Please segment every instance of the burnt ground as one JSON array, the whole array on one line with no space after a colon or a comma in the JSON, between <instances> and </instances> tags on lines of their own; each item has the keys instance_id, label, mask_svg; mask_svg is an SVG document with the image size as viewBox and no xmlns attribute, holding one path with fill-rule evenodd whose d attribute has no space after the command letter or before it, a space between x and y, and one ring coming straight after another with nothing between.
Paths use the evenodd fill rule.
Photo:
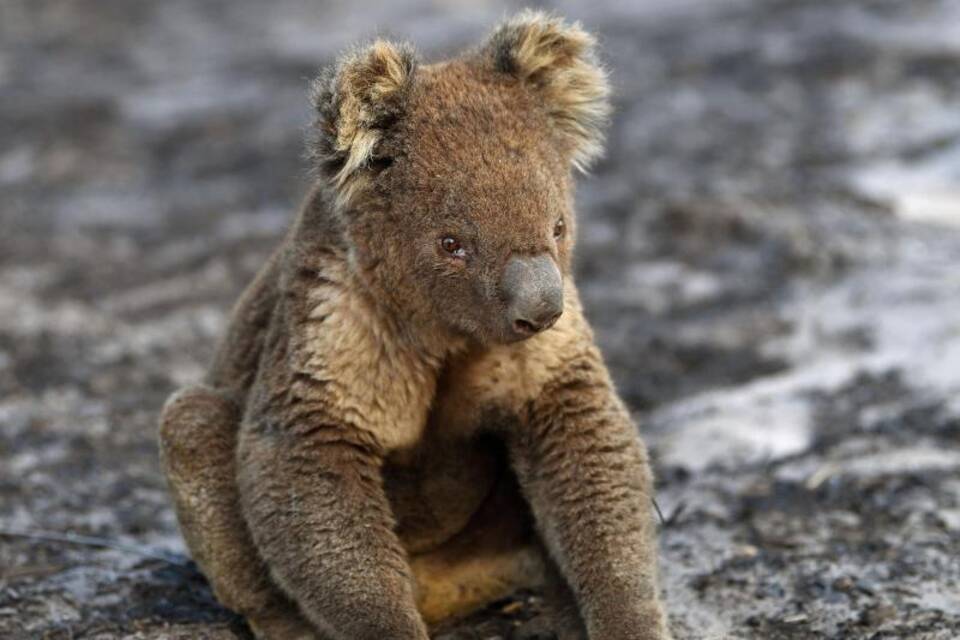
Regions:
<instances>
[{"instance_id":1,"label":"burnt ground","mask_svg":"<svg viewBox=\"0 0 960 640\"><path fill-rule=\"evenodd\" d=\"M579 277L586 304L621 390L634 410L657 464L665 594L678 638L960 638L960 3L946 0L749 0L596 2L549 5L599 31L618 93L609 153L580 189ZM242 623L215 604L204 581L186 560L157 463L154 420L168 392L200 377L233 300L278 240L307 185L300 142L307 121L305 82L349 42L378 31L411 38L431 57L469 43L512 6L490 2L342 3L275 1L7 0L0 10L0 531L0 638L246 638ZM537 594L520 594L450 631L454 638L528 638L537 625ZM89 536L114 545L105 549L56 537Z\"/></svg>"}]
</instances>

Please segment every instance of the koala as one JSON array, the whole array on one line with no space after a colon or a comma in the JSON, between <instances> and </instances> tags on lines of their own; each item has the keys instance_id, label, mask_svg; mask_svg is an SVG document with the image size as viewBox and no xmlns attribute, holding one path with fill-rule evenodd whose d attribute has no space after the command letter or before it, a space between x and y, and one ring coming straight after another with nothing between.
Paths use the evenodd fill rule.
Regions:
<instances>
[{"instance_id":1,"label":"koala","mask_svg":"<svg viewBox=\"0 0 960 640\"><path fill-rule=\"evenodd\" d=\"M543 13L525 12L498 26L484 44L449 61L421 65L410 46L379 40L347 54L312 86L316 118L308 144L316 181L288 234L238 302L205 381L171 396L159 421L161 459L187 546L222 604L244 616L258 639L426 640L430 633L520 588L542 589L561 639L630 640L670 638L659 593L649 457L611 380L583 311L572 275L574 170L586 167L600 152L610 89L594 54L594 39L577 25Z\"/></svg>"}]
</instances>

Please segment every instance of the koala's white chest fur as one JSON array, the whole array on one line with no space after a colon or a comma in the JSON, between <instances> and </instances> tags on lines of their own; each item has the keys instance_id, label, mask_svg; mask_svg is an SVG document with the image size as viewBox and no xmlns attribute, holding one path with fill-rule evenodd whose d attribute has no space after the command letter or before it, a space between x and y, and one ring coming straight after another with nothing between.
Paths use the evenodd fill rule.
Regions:
<instances>
[{"instance_id":1,"label":"koala's white chest fur","mask_svg":"<svg viewBox=\"0 0 960 640\"><path fill-rule=\"evenodd\" d=\"M572 283L567 284L568 309L553 328L523 342L467 349L449 357L425 358L422 350L413 349L386 324L367 299L342 284L346 277L332 268L325 275L330 276L309 291L306 317L302 320L301 371L324 383L324 401L333 405L338 413L374 436L386 452L416 449L428 429L441 429L449 436L467 436L484 427L483 420L493 411L514 415L527 401L537 396L557 369L561 367L571 344L576 343L585 326Z\"/></svg>"},{"instance_id":2,"label":"koala's white chest fur","mask_svg":"<svg viewBox=\"0 0 960 640\"><path fill-rule=\"evenodd\" d=\"M370 433L387 452L412 447L421 437L425 428L436 385L436 375L432 367L400 344L383 329L362 299L332 284L318 287L312 294L309 316L304 322L304 361L299 368L313 378L324 382L324 401L333 405L338 414L349 420L353 425Z\"/></svg>"}]
</instances>

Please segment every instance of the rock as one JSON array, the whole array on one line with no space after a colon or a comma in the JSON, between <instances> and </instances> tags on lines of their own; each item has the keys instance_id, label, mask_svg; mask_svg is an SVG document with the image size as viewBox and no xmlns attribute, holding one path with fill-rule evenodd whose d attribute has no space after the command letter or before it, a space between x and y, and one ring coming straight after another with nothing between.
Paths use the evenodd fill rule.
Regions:
<instances>
[{"instance_id":1,"label":"rock","mask_svg":"<svg viewBox=\"0 0 960 640\"><path fill-rule=\"evenodd\" d=\"M897 617L898 613L895 607L888 603L877 603L863 610L860 620L861 624L871 627L877 627Z\"/></svg>"}]
</instances>

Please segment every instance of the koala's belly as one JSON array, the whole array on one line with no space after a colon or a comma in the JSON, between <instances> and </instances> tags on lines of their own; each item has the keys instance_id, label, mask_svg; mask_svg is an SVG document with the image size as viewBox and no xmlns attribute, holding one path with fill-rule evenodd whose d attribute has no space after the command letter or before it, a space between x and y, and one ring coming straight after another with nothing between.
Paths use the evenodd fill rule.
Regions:
<instances>
[{"instance_id":1,"label":"koala's belly","mask_svg":"<svg viewBox=\"0 0 960 640\"><path fill-rule=\"evenodd\" d=\"M496 442L466 438L426 438L415 450L391 457L384 469L385 488L396 518L398 536L409 553L418 554L438 548L466 529L493 491L501 475L507 472L505 456Z\"/></svg>"}]
</instances>

